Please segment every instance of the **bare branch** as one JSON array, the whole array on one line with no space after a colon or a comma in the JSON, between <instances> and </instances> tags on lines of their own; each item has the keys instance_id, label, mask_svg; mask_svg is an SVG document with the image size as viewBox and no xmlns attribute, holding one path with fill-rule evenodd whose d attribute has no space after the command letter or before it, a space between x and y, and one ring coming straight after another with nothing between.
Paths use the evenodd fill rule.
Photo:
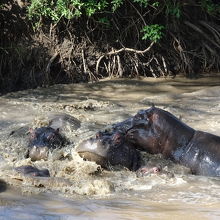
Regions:
<instances>
[{"instance_id":1,"label":"bare branch","mask_svg":"<svg viewBox=\"0 0 220 220\"><path fill-rule=\"evenodd\" d=\"M48 63L46 67L46 73L50 73L50 69L51 65L56 58L59 54L60 53L56 52L55 53L51 58Z\"/></svg>"},{"instance_id":2,"label":"bare branch","mask_svg":"<svg viewBox=\"0 0 220 220\"><path fill-rule=\"evenodd\" d=\"M188 21L185 21L184 23L193 29L201 34L209 41L214 45L219 48L220 48L219 44L212 40L207 34L203 32L200 28L193 24Z\"/></svg>"},{"instance_id":3,"label":"bare branch","mask_svg":"<svg viewBox=\"0 0 220 220\"><path fill-rule=\"evenodd\" d=\"M130 48L122 48L118 50L114 51L114 50L103 55L99 57L99 58L96 64L96 74L98 74L98 71L101 60L106 56L117 55L120 53L125 51L126 52L130 52L138 54L143 54L147 52L151 49L155 42L151 42L151 44L144 50L138 50Z\"/></svg>"}]
</instances>

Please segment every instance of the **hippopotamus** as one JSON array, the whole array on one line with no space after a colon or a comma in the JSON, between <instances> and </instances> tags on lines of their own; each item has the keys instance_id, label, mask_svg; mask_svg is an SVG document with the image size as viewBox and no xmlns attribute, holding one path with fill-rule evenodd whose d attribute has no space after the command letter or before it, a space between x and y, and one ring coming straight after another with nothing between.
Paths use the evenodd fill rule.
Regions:
<instances>
[{"instance_id":1,"label":"hippopotamus","mask_svg":"<svg viewBox=\"0 0 220 220\"><path fill-rule=\"evenodd\" d=\"M34 161L42 159L47 159L49 150L58 149L56 148L61 148L66 144L68 143L67 139L60 133L68 130L72 131L78 129L80 126L80 121L74 117L70 115L62 113L58 113L56 114L54 113L48 116L49 122L48 126L33 129L29 129L30 136L29 140L28 151L27 156L31 158L32 161Z\"/></svg>"},{"instance_id":2,"label":"hippopotamus","mask_svg":"<svg viewBox=\"0 0 220 220\"><path fill-rule=\"evenodd\" d=\"M118 131L113 133L109 132L98 132L95 137L90 138L80 143L76 148L76 150L79 154L79 155L87 160L93 161L105 168L109 169L113 166L119 166L128 168L129 170L136 171L140 166L140 153L129 143L125 140L125 136Z\"/></svg>"},{"instance_id":3,"label":"hippopotamus","mask_svg":"<svg viewBox=\"0 0 220 220\"><path fill-rule=\"evenodd\" d=\"M31 158L32 161L34 161L42 159L47 159L49 151L50 150L59 148L63 147L66 141L64 137L59 133L59 129L55 129L50 127L42 127L40 128L30 129L30 135L28 149L28 154L27 156Z\"/></svg>"},{"instance_id":4,"label":"hippopotamus","mask_svg":"<svg viewBox=\"0 0 220 220\"><path fill-rule=\"evenodd\" d=\"M37 177L50 177L50 174L48 169L39 169L35 167L28 165L23 165L25 166L16 167L15 169L16 171L25 175Z\"/></svg>"},{"instance_id":5,"label":"hippopotamus","mask_svg":"<svg viewBox=\"0 0 220 220\"><path fill-rule=\"evenodd\" d=\"M164 175L167 177L172 178L174 177L174 174L173 173L162 169L163 168L159 165L155 166L154 166L147 165L143 166L136 171L136 173L137 177L141 177L151 175L151 174Z\"/></svg>"},{"instance_id":6,"label":"hippopotamus","mask_svg":"<svg viewBox=\"0 0 220 220\"><path fill-rule=\"evenodd\" d=\"M55 113L48 115L49 123L49 125L47 126L54 128L54 129L58 129L58 128L62 130L63 131L69 130L71 131L76 130L81 127L81 122L79 120L72 116L64 113Z\"/></svg>"},{"instance_id":7,"label":"hippopotamus","mask_svg":"<svg viewBox=\"0 0 220 220\"><path fill-rule=\"evenodd\" d=\"M140 168L139 168L136 173L137 175L137 177L146 176L152 174L156 174L160 173L162 169L161 166L150 167L148 166L144 166Z\"/></svg>"},{"instance_id":8,"label":"hippopotamus","mask_svg":"<svg viewBox=\"0 0 220 220\"><path fill-rule=\"evenodd\" d=\"M126 140L131 143L137 148L153 154L161 153L165 158L169 158L191 169L192 173L197 175L212 176L220 176L220 137L206 132L196 130L190 127L168 112L159 108L152 107L146 110L140 110L133 118L132 127L126 131Z\"/></svg>"}]
</instances>

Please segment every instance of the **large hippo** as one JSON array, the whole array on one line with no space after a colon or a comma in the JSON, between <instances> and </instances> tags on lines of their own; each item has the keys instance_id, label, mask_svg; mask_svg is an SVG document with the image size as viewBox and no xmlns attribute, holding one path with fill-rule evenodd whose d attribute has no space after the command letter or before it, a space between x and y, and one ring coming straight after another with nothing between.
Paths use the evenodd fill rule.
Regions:
<instances>
[{"instance_id":1,"label":"large hippo","mask_svg":"<svg viewBox=\"0 0 220 220\"><path fill-rule=\"evenodd\" d=\"M170 158L179 163L190 168L193 174L209 176L220 176L220 137L212 134L201 131L197 131L182 122L172 114L164 110L152 106L150 109L139 111L133 118L133 124L131 128L127 130L126 139L138 148L153 154L161 153L165 158Z\"/></svg>"},{"instance_id":2,"label":"large hippo","mask_svg":"<svg viewBox=\"0 0 220 220\"><path fill-rule=\"evenodd\" d=\"M141 161L139 152L132 146L132 144L127 142L124 135L118 131L113 133L103 132L98 132L95 137L89 139L82 142L77 146L76 150L79 154L79 155L88 160L93 161L105 168L109 169L113 166L118 166L125 167L133 171L137 170L140 166Z\"/></svg>"}]
</instances>

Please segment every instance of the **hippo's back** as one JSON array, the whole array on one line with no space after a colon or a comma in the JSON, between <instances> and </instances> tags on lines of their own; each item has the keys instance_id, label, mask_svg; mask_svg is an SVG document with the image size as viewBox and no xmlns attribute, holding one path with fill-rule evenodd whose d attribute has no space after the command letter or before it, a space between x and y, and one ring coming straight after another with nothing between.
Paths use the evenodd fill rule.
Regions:
<instances>
[{"instance_id":1,"label":"hippo's back","mask_svg":"<svg viewBox=\"0 0 220 220\"><path fill-rule=\"evenodd\" d=\"M198 175L211 176L220 176L220 137L209 133L200 131L196 131L193 137L190 142L185 149L185 151L183 155L182 154L181 162L190 167L194 173Z\"/></svg>"}]
</instances>

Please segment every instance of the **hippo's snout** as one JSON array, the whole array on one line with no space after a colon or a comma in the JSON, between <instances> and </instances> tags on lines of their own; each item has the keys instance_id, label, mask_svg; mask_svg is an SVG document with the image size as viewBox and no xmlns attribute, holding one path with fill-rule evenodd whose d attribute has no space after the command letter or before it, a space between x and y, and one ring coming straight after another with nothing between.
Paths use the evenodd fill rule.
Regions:
<instances>
[{"instance_id":1,"label":"hippo's snout","mask_svg":"<svg viewBox=\"0 0 220 220\"><path fill-rule=\"evenodd\" d=\"M47 159L48 155L49 149L53 149L60 148L64 145L65 141L65 138L61 136L60 132L59 134L59 129L56 129L56 130L50 127L40 127L42 128L30 129L29 152L28 155L33 161L43 159Z\"/></svg>"},{"instance_id":2,"label":"hippo's snout","mask_svg":"<svg viewBox=\"0 0 220 220\"><path fill-rule=\"evenodd\" d=\"M125 141L123 134L119 133L120 132L117 132L113 133L97 133L95 138L91 138L80 143L76 149L80 156L86 159L86 160L93 161L105 168L109 169L110 167L115 166L120 166L125 167L131 170L136 170L139 166L139 153L131 146Z\"/></svg>"},{"instance_id":3,"label":"hippo's snout","mask_svg":"<svg viewBox=\"0 0 220 220\"><path fill-rule=\"evenodd\" d=\"M105 158L107 157L108 149L109 147L105 145L101 139L95 139L91 138L82 142L77 146L76 150L79 154L85 152L83 153L88 152L92 154L95 154L101 157Z\"/></svg>"},{"instance_id":4,"label":"hippo's snout","mask_svg":"<svg viewBox=\"0 0 220 220\"><path fill-rule=\"evenodd\" d=\"M41 159L46 160L48 158L49 148L45 146L41 147L43 146L34 146L30 148L29 151L29 157L30 157L32 161L41 160Z\"/></svg>"},{"instance_id":5,"label":"hippo's snout","mask_svg":"<svg viewBox=\"0 0 220 220\"><path fill-rule=\"evenodd\" d=\"M106 145L104 145L102 140L100 139L95 138L91 138L89 139L84 141L79 144L76 148L76 150L81 157L89 161L93 161L102 166L102 167L106 167L107 159L108 155L108 151L109 147Z\"/></svg>"}]
</instances>

